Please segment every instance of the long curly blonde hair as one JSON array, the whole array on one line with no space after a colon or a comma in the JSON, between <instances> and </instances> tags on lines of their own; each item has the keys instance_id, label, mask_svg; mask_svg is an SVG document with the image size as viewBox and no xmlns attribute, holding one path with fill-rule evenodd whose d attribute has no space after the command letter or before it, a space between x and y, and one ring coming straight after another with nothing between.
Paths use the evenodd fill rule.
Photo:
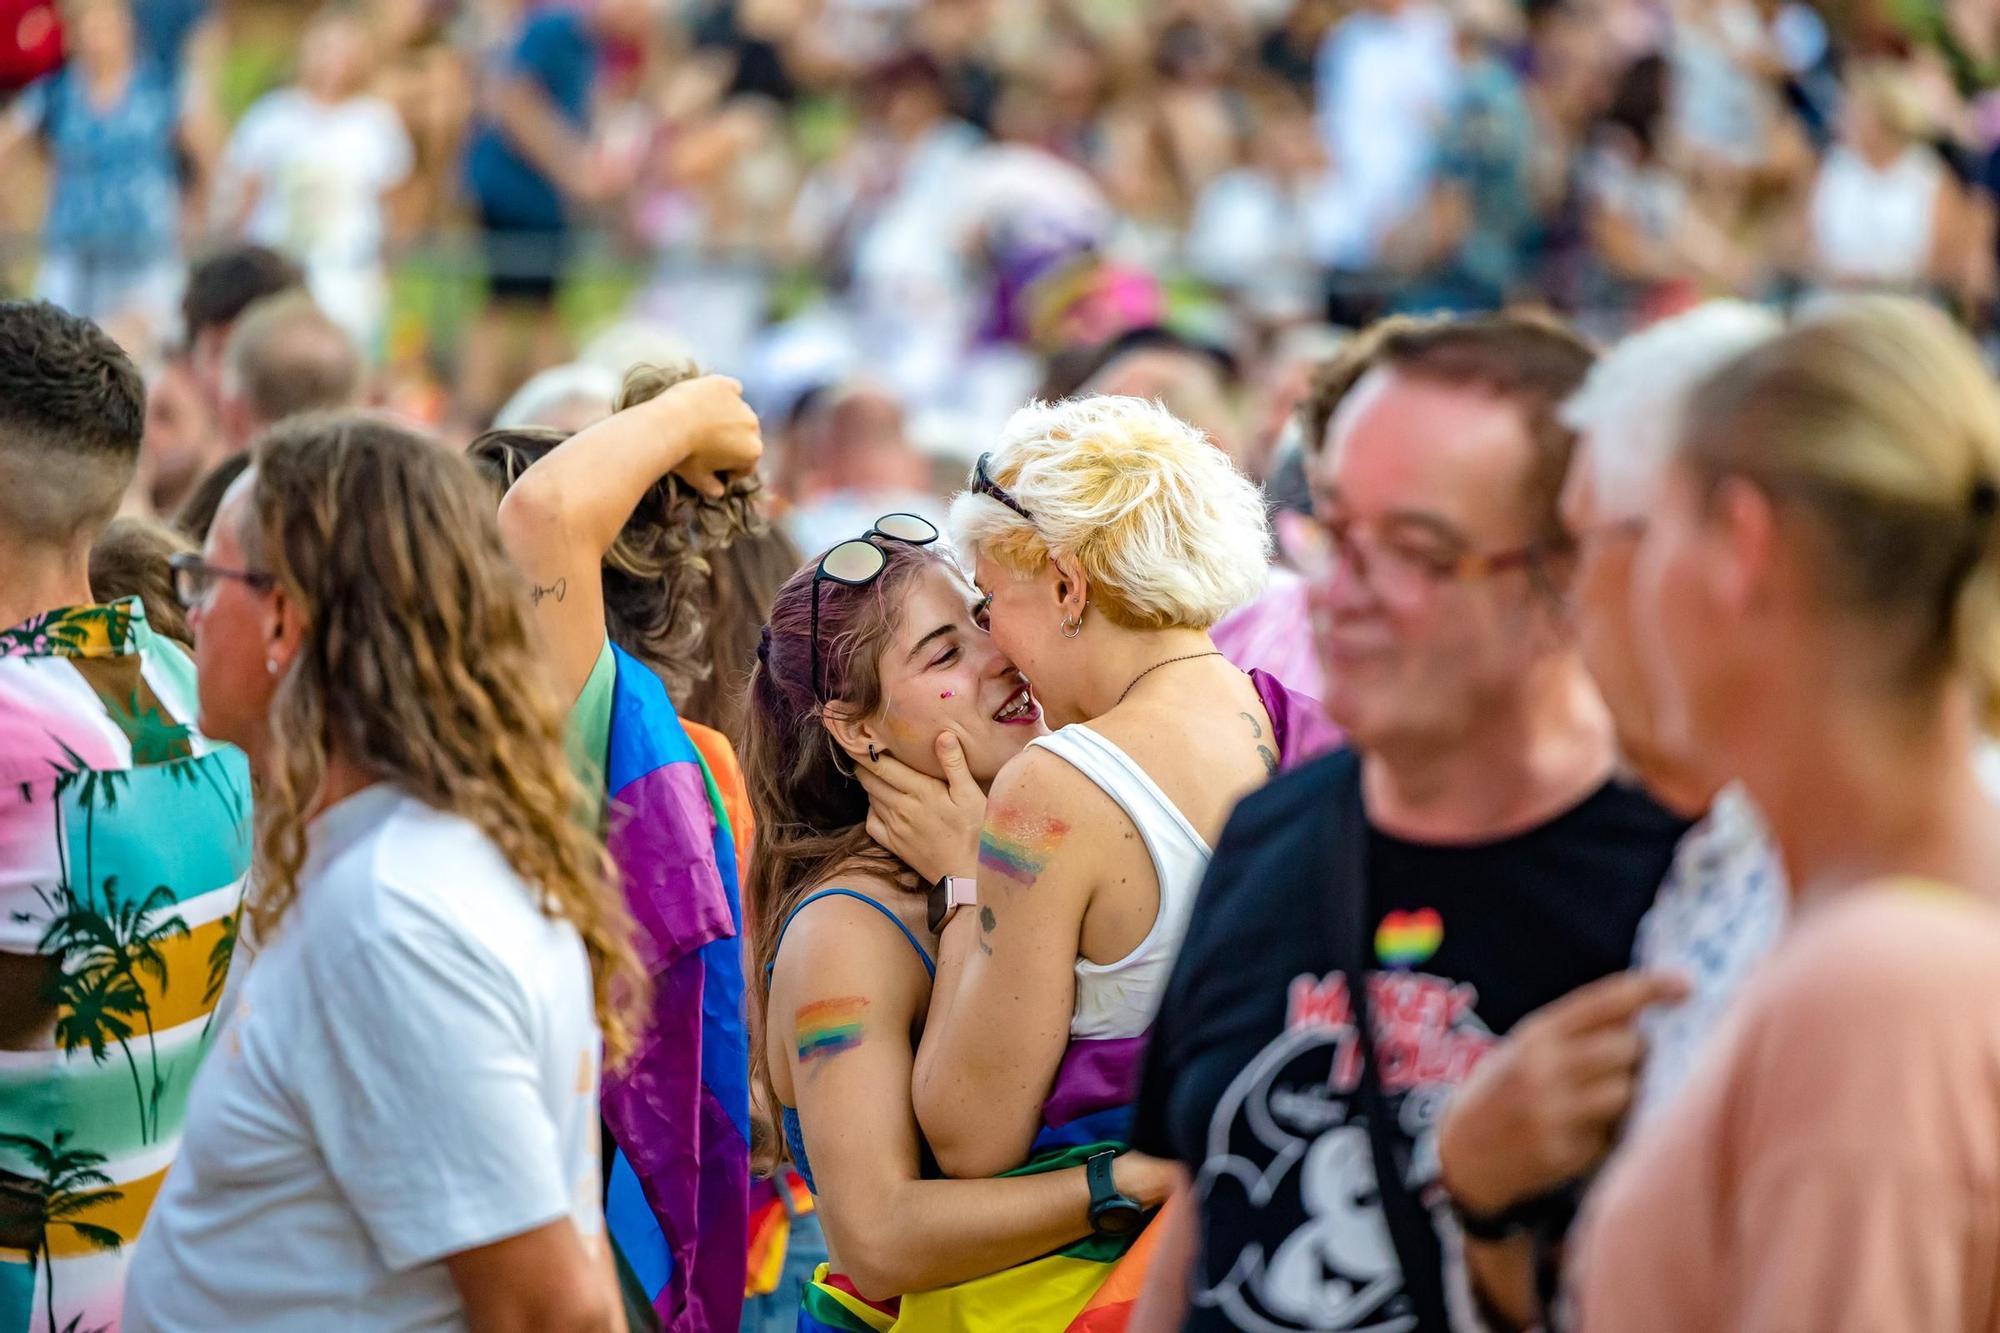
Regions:
<instances>
[{"instance_id":1,"label":"long curly blonde hair","mask_svg":"<svg viewBox=\"0 0 2000 1333\"><path fill-rule=\"evenodd\" d=\"M586 796L565 757L565 714L534 652L524 585L502 549L489 496L465 461L436 443L381 419L352 413L298 417L269 432L257 452L243 539L249 563L275 577L308 626L301 651L278 685L270 715L272 757L258 796L259 889L251 910L254 929L268 939L294 900L307 849L307 822L319 799L331 753L478 827L541 898L541 910L576 927L588 951L608 1063L616 1067L633 1049L648 985L632 943L633 927L604 847L578 817Z\"/></svg>"}]
</instances>

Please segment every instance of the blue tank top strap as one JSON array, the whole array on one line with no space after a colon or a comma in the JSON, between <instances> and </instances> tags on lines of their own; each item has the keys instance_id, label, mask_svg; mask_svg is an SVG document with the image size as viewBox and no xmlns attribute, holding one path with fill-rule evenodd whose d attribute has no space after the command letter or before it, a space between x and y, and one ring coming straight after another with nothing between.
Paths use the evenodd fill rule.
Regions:
<instances>
[{"instance_id":1,"label":"blue tank top strap","mask_svg":"<svg viewBox=\"0 0 2000 1333\"><path fill-rule=\"evenodd\" d=\"M853 898L866 904L880 913L898 928L918 955L930 977L934 980L936 971L935 962L914 933L892 909L874 898L853 890L842 888L828 888L812 894L795 906L782 922L771 962L766 965L765 973L767 982L775 966L775 958L790 924L804 908L824 898L842 896Z\"/></svg>"},{"instance_id":2,"label":"blue tank top strap","mask_svg":"<svg viewBox=\"0 0 2000 1333\"><path fill-rule=\"evenodd\" d=\"M765 973L767 984L775 965L776 955L793 919L806 907L824 898L839 896L851 897L868 905L890 920L902 933L916 952L930 977L935 980L935 963L916 936L893 910L876 899L850 889L830 888L814 893L796 905L787 915L781 925L777 942L773 949L773 961L766 965ZM779 1113L789 1154L809 1189L817 1193L804 1141L804 1137L796 1109L781 1105Z\"/></svg>"}]
</instances>

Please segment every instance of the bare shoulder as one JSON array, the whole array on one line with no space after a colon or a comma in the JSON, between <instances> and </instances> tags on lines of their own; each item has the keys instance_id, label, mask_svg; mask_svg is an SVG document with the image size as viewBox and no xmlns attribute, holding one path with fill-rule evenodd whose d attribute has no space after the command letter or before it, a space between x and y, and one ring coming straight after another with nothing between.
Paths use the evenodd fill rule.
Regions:
<instances>
[{"instance_id":1,"label":"bare shoulder","mask_svg":"<svg viewBox=\"0 0 2000 1333\"><path fill-rule=\"evenodd\" d=\"M989 792L989 812L999 803L1023 809L1046 809L1072 804L1079 796L1100 791L1097 785L1077 768L1053 750L1037 745L1024 750L1005 764L995 778Z\"/></svg>"},{"instance_id":2,"label":"bare shoulder","mask_svg":"<svg viewBox=\"0 0 2000 1333\"><path fill-rule=\"evenodd\" d=\"M1100 835L1113 830L1130 830L1130 822L1120 807L1096 782L1057 753L1034 746L1008 762L996 778L989 793L986 820L986 835L1028 844L1044 858L1059 844L1070 843L1080 835Z\"/></svg>"},{"instance_id":3,"label":"bare shoulder","mask_svg":"<svg viewBox=\"0 0 2000 1333\"><path fill-rule=\"evenodd\" d=\"M806 893L784 932L772 976L772 994L805 997L830 985L849 989L862 984L889 997L907 996L921 1002L928 994L929 974L913 942L897 925L909 927L926 954L934 954L934 943L911 919L916 915L909 892L886 876L874 873L845 873Z\"/></svg>"}]
</instances>

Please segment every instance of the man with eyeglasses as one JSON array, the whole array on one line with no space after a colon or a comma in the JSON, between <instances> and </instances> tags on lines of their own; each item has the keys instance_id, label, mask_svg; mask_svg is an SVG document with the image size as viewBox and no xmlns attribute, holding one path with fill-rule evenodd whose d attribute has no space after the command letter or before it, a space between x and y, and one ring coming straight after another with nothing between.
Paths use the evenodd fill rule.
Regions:
<instances>
[{"instance_id":1,"label":"man with eyeglasses","mask_svg":"<svg viewBox=\"0 0 2000 1333\"><path fill-rule=\"evenodd\" d=\"M0 1305L0 1333L43 1327L117 1326L125 1263L177 1148L190 1084L207 1048L234 954L237 915L250 858L250 790L246 757L196 731L196 673L186 653L150 628L138 598L100 605L89 588L88 554L134 480L146 413L143 381L125 353L97 327L45 303L0 302L0 628L0 688L0 1064L0 1246L33 1257Z\"/></svg>"},{"instance_id":2,"label":"man with eyeglasses","mask_svg":"<svg viewBox=\"0 0 2000 1333\"><path fill-rule=\"evenodd\" d=\"M1456 1089L1511 1029L1556 1024L1591 1075L1565 1124L1581 1139L1621 1115L1638 1052L1631 1028L1641 1008L1677 993L1675 982L1625 972L1635 935L1686 824L1616 778L1614 729L1580 656L1567 601L1576 552L1556 513L1573 437L1556 414L1590 369L1592 353L1565 329L1536 319L1498 317L1423 323L1396 320L1359 338L1325 374L1314 405L1324 432L1310 470L1325 545L1315 579L1315 628L1327 670L1326 706L1355 748L1313 763L1245 799L1218 847L1157 1026L1141 1094L1135 1146L1187 1166L1193 1205L1162 1244L1162 1273L1187 1272L1185 1302L1154 1292L1191 1329L1448 1329L1474 1310L1464 1260L1496 1263L1508 1279L1528 1272L1525 1237L1560 1224L1565 1199L1534 1197L1489 1213L1452 1194L1461 1171L1481 1180L1539 1145L1504 1130L1439 1168L1439 1123ZM1465 1249L1466 1233L1494 1238L1491 1252ZM1519 1110L1497 1098L1495 1118Z\"/></svg>"}]
</instances>

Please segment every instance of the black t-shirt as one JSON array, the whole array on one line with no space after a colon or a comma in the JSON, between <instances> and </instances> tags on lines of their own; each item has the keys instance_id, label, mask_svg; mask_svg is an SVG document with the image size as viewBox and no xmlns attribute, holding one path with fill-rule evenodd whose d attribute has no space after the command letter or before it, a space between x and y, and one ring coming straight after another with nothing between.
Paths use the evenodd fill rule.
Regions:
<instances>
[{"instance_id":1,"label":"black t-shirt","mask_svg":"<svg viewBox=\"0 0 2000 1333\"><path fill-rule=\"evenodd\" d=\"M1186 1163L1196 1183L1202 1242L1187 1330L1358 1330L1410 1328L1414 1310L1378 1198L1366 1121L1350 1120L1347 1105L1360 1078L1334 924L1333 793L1352 754L1326 756L1252 794L1233 815L1217 848L1165 996L1144 1069L1133 1139L1140 1150ZM1529 1012L1592 980L1628 967L1637 924L1651 903L1686 825L1635 790L1613 782L1553 820L1519 835L1479 846L1421 846L1370 830L1367 860L1369 988L1381 1084L1401 1136L1413 1190L1437 1208L1435 1130L1444 1100L1491 1044ZM1442 1287L1435 1271L1415 1280Z\"/></svg>"}]
</instances>

